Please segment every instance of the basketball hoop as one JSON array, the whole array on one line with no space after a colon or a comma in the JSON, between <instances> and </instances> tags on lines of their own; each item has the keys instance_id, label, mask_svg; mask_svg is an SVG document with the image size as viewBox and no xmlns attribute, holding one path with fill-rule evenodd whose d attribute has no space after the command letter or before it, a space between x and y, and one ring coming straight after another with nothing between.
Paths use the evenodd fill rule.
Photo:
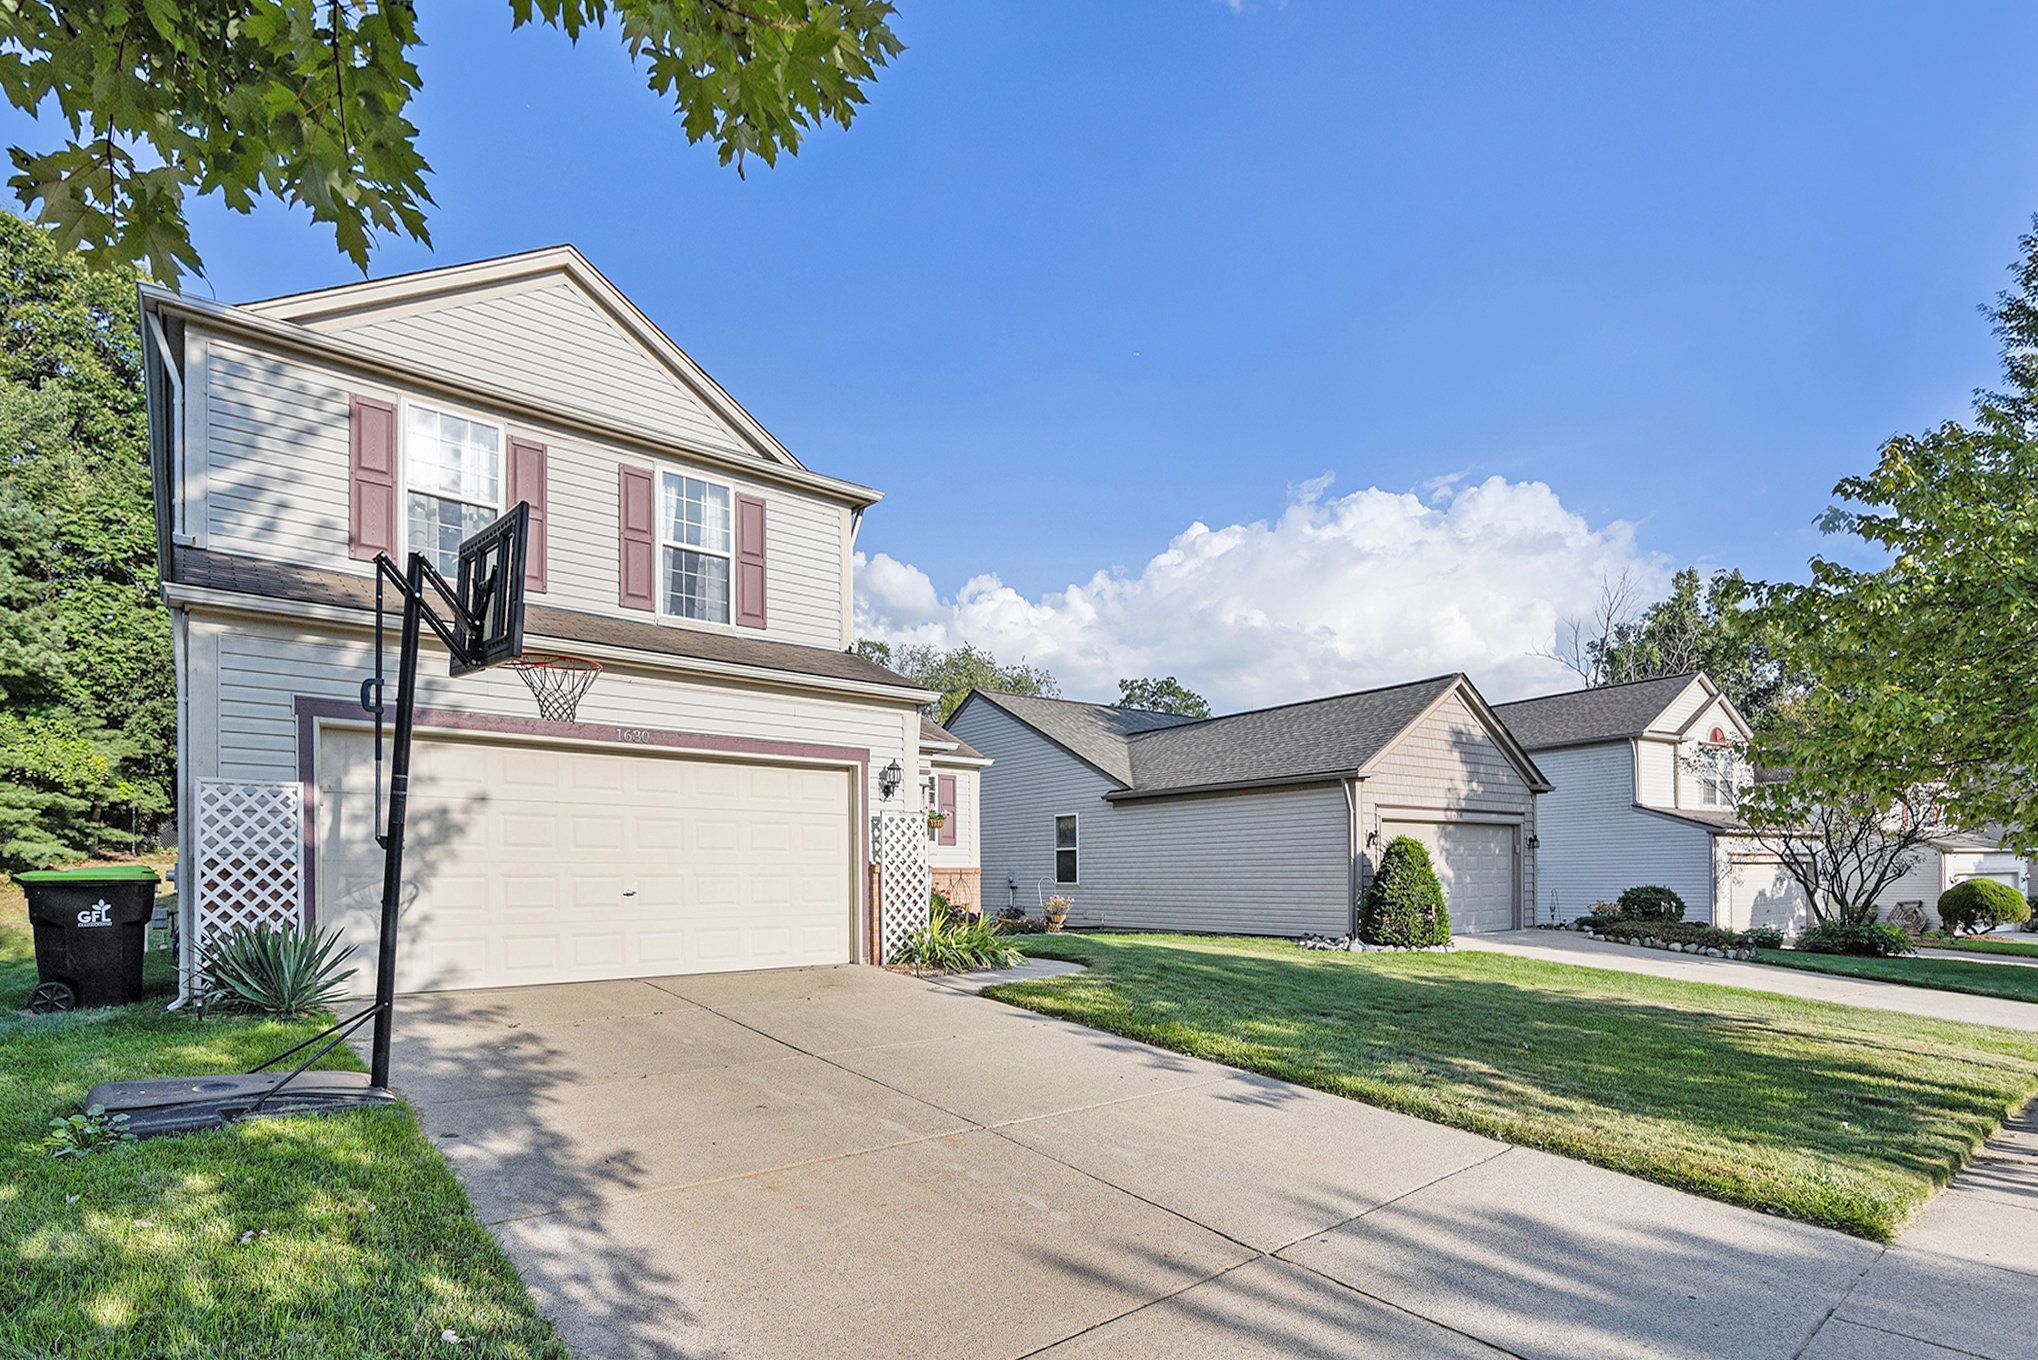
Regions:
<instances>
[{"instance_id":1,"label":"basketball hoop","mask_svg":"<svg viewBox=\"0 0 2038 1360\"><path fill-rule=\"evenodd\" d=\"M570 722L574 720L578 703L601 672L601 665L592 659L560 654L528 652L505 663L520 675L536 700L541 716L550 721Z\"/></svg>"}]
</instances>

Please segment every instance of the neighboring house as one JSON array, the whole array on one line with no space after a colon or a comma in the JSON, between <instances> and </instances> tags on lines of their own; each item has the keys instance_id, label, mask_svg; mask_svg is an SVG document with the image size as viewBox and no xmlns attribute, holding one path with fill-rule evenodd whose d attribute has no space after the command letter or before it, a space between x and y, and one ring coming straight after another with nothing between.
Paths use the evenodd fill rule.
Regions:
<instances>
[{"instance_id":1,"label":"neighboring house","mask_svg":"<svg viewBox=\"0 0 2038 1360\"><path fill-rule=\"evenodd\" d=\"M1631 886L1656 883L1674 889L1687 904L1686 920L1726 922L1739 915L1765 921L1788 913L1765 869L1774 867L1753 843L1735 834L1734 791L1749 775L1738 753L1753 734L1744 720L1709 677L1696 673L1575 691L1498 705L1494 709L1555 785L1539 802L1540 856L1536 921L1572 920Z\"/></svg>"},{"instance_id":2,"label":"neighboring house","mask_svg":"<svg viewBox=\"0 0 2038 1360\"><path fill-rule=\"evenodd\" d=\"M1804 894L1778 857L1752 837L1735 811L1736 793L1753 775L1742 753L1753 732L1709 676L1697 672L1563 693L1498 705L1495 710L1556 786L1539 800L1539 922L1570 921L1635 884L1660 884L1674 889L1687 903L1686 919L1739 930L1762 924L1796 932L1809 920ZM1963 877L2016 875L2016 862L1986 838L1950 834L1923 850L1910 872L1886 889L1878 906L1885 915L1900 902L1920 903L1934 922L1937 893Z\"/></svg>"},{"instance_id":3,"label":"neighboring house","mask_svg":"<svg viewBox=\"0 0 2038 1360\"><path fill-rule=\"evenodd\" d=\"M929 860L933 888L947 895L952 906L980 913L983 902L979 859L981 846L980 807L981 776L992 761L930 718L920 718L920 774L925 810L941 815L941 826L932 829Z\"/></svg>"},{"instance_id":4,"label":"neighboring house","mask_svg":"<svg viewBox=\"0 0 2038 1360\"><path fill-rule=\"evenodd\" d=\"M339 927L367 960L379 890L377 769L361 688L371 669L372 557L420 548L447 571L460 538L522 500L532 505L527 646L595 658L606 668L571 723L541 721L518 676L505 668L449 680L442 654L427 647L419 702L400 987L419 990L843 962L871 957L869 817L882 809L917 814L922 735L919 707L935 696L850 653L851 562L858 521L880 493L808 470L570 246L237 306L144 286L144 353L164 595L171 609L178 699L183 933L280 912Z\"/></svg>"},{"instance_id":5,"label":"neighboring house","mask_svg":"<svg viewBox=\"0 0 2038 1360\"><path fill-rule=\"evenodd\" d=\"M1196 719L1088 703L972 691L948 721L949 729L997 763L984 772L982 861L987 906L1037 909L1050 894L1071 898L1070 922L1085 926L1277 935L1347 934L1380 852L1397 835L1412 835L1430 847L1458 933L1506 930L1527 919L1537 876L1537 794L1550 786L1464 675L1452 676L1215 718Z\"/></svg>"}]
</instances>

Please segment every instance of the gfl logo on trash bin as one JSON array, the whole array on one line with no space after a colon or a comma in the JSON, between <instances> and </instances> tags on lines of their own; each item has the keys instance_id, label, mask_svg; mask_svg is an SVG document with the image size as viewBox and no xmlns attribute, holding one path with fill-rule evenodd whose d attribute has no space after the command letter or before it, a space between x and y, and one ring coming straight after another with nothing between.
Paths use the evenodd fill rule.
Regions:
<instances>
[{"instance_id":1,"label":"gfl logo on trash bin","mask_svg":"<svg viewBox=\"0 0 2038 1360\"><path fill-rule=\"evenodd\" d=\"M102 898L90 907L77 912L77 924L81 927L91 927L108 926L112 924L110 917L110 904Z\"/></svg>"}]
</instances>

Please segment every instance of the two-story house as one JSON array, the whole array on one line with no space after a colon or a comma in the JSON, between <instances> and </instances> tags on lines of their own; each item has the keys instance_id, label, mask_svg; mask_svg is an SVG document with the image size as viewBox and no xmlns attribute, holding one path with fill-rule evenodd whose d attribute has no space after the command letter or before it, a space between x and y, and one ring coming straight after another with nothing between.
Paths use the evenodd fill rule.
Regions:
<instances>
[{"instance_id":1,"label":"two-story house","mask_svg":"<svg viewBox=\"0 0 2038 1360\"><path fill-rule=\"evenodd\" d=\"M807 469L573 248L558 248L235 306L148 286L141 297L163 590L173 617L179 732L182 939L188 952L236 921L337 923L367 959L380 876L378 767L362 687L371 670L375 554L420 550L448 572L461 537L521 501L532 506L526 647L594 659L605 669L570 722L542 721L517 675L501 668L453 680L428 650L419 704L400 985L407 991L856 961L872 957L871 814L921 811L925 691L851 652L851 557L860 519L879 492Z\"/></svg>"},{"instance_id":2,"label":"two-story house","mask_svg":"<svg viewBox=\"0 0 2038 1360\"><path fill-rule=\"evenodd\" d=\"M1674 889L1687 903L1686 919L1738 930L1767 924L1794 933L1809 920L1803 891L1775 854L1751 837L1735 812L1736 794L1753 776L1742 753L1752 734L1747 722L1709 676L1692 673L1503 703L1494 709L1555 785L1540 801L1540 922L1569 921L1636 884L1660 884ZM2002 877L2023 887L2018 864L1988 837L1949 832L1919 850L1911 868L1884 891L1877 908L1885 915L1901 904L1917 905L1934 924L1938 893L1967 876Z\"/></svg>"}]
</instances>

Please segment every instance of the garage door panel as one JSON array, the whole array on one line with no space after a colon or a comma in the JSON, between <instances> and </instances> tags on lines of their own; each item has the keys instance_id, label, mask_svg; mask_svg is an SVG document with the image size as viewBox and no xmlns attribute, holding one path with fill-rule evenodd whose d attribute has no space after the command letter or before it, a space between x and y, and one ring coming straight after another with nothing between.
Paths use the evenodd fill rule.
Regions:
<instances>
[{"instance_id":1,"label":"garage door panel","mask_svg":"<svg viewBox=\"0 0 2038 1360\"><path fill-rule=\"evenodd\" d=\"M415 749L399 986L411 990L844 962L852 952L852 784L847 771L742 765L639 752L551 751L482 742L420 738ZM367 733L327 732L321 745L318 916L339 924L360 959L372 960L382 864L374 836L372 744Z\"/></svg>"},{"instance_id":2,"label":"garage door panel","mask_svg":"<svg viewBox=\"0 0 2038 1360\"><path fill-rule=\"evenodd\" d=\"M1513 929L1515 924L1516 871L1515 860L1516 828L1510 824L1408 821L1383 823L1383 833L1388 840L1405 835L1417 840L1427 848L1445 897L1454 934L1472 934Z\"/></svg>"}]
</instances>

